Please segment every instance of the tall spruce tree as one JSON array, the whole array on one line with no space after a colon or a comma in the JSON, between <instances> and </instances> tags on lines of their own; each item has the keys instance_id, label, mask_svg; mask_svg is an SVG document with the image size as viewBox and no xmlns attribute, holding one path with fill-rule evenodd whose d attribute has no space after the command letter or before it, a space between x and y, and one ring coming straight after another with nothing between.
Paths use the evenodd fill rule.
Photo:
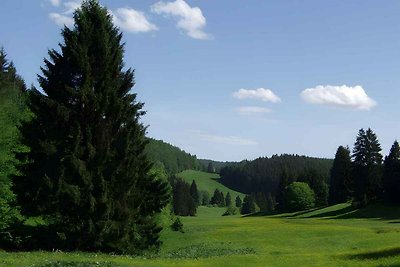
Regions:
<instances>
[{"instance_id":1,"label":"tall spruce tree","mask_svg":"<svg viewBox=\"0 0 400 267\"><path fill-rule=\"evenodd\" d=\"M232 205L232 201L231 197L230 192L228 192L225 197L225 204L228 208L229 207Z\"/></svg>"},{"instance_id":2,"label":"tall spruce tree","mask_svg":"<svg viewBox=\"0 0 400 267\"><path fill-rule=\"evenodd\" d=\"M389 155L385 157L384 163L383 182L384 194L387 199L395 203L400 203L400 149L399 142L395 141L390 150Z\"/></svg>"},{"instance_id":3,"label":"tall spruce tree","mask_svg":"<svg viewBox=\"0 0 400 267\"><path fill-rule=\"evenodd\" d=\"M241 196L237 196L235 200L235 206L239 208L242 206L242 201L240 197Z\"/></svg>"},{"instance_id":4,"label":"tall spruce tree","mask_svg":"<svg viewBox=\"0 0 400 267\"><path fill-rule=\"evenodd\" d=\"M370 128L366 131L360 128L353 150L353 165L354 189L354 196L356 201L362 206L366 205L371 200L376 198L380 195L382 187L381 183L382 173L382 162L381 147L375 133Z\"/></svg>"},{"instance_id":5,"label":"tall spruce tree","mask_svg":"<svg viewBox=\"0 0 400 267\"><path fill-rule=\"evenodd\" d=\"M329 201L330 204L334 204L341 203L345 202L350 199L352 192L353 184L352 180L351 165L351 158L349 149L342 146L339 146L337 150L333 164L330 173Z\"/></svg>"},{"instance_id":6,"label":"tall spruce tree","mask_svg":"<svg viewBox=\"0 0 400 267\"><path fill-rule=\"evenodd\" d=\"M136 94L130 93L134 83L134 72L130 69L124 71L122 33L113 25L111 14L95 0L87 0L74 13L75 26L71 29L65 27L62 31L64 43L60 45L60 51L50 50L39 80L42 92L33 88L30 94L30 107L35 117L21 127L25 144L30 148L30 152L20 155L29 163L21 168L22 176L15 178L15 189L18 194L18 200L24 214L49 218L46 237L55 236L48 244L40 244L46 248L114 251L120 253L132 253L159 245L159 233L162 228L156 224L155 215L167 204L169 197L167 183L159 180L149 173L151 166L144 151L147 141L145 137L146 128L140 122L143 104L136 100Z\"/></svg>"},{"instance_id":7,"label":"tall spruce tree","mask_svg":"<svg viewBox=\"0 0 400 267\"><path fill-rule=\"evenodd\" d=\"M200 205L199 198L199 194L196 183L193 179L191 186L190 187L190 194L193 199L194 203L196 207Z\"/></svg>"}]
</instances>

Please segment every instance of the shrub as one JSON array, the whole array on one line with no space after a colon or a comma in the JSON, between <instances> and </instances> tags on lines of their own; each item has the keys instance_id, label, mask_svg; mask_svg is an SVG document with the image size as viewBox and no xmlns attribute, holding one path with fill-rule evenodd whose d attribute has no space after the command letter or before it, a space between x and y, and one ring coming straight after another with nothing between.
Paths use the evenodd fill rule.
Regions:
<instances>
[{"instance_id":1,"label":"shrub","mask_svg":"<svg viewBox=\"0 0 400 267\"><path fill-rule=\"evenodd\" d=\"M236 207L231 205L231 207L230 205L222 216L224 216L235 215L239 213L239 209Z\"/></svg>"},{"instance_id":2,"label":"shrub","mask_svg":"<svg viewBox=\"0 0 400 267\"><path fill-rule=\"evenodd\" d=\"M184 232L183 228L183 224L179 218L179 217L177 218L176 219L171 226L171 229L174 231L179 231L183 233Z\"/></svg>"},{"instance_id":3,"label":"shrub","mask_svg":"<svg viewBox=\"0 0 400 267\"><path fill-rule=\"evenodd\" d=\"M298 211L313 208L315 205L315 195L314 193L307 183L299 182L294 182L287 187L284 192L285 206L286 209L292 211Z\"/></svg>"}]
</instances>

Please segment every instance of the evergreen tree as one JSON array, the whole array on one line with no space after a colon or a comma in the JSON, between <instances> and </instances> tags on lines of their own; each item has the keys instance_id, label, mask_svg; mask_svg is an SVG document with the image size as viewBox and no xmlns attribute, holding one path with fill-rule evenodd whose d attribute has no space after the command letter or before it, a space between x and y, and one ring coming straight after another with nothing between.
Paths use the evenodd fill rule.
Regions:
<instances>
[{"instance_id":1,"label":"evergreen tree","mask_svg":"<svg viewBox=\"0 0 400 267\"><path fill-rule=\"evenodd\" d=\"M226 206L224 193L221 191L220 190L220 195L218 199L219 205L221 207L222 207Z\"/></svg>"},{"instance_id":2,"label":"evergreen tree","mask_svg":"<svg viewBox=\"0 0 400 267\"><path fill-rule=\"evenodd\" d=\"M252 196L248 195L246 195L243 200L241 211L241 214L247 214L254 213L258 211L258 208L256 204L255 200Z\"/></svg>"},{"instance_id":3,"label":"evergreen tree","mask_svg":"<svg viewBox=\"0 0 400 267\"><path fill-rule=\"evenodd\" d=\"M304 182L308 184L315 194L315 205L319 207L320 206L325 206L329 203L328 202L329 189L324 177L315 169L313 168L306 168L300 175L298 179L296 180L299 182Z\"/></svg>"},{"instance_id":4,"label":"evergreen tree","mask_svg":"<svg viewBox=\"0 0 400 267\"><path fill-rule=\"evenodd\" d=\"M268 211L268 206L267 199L265 193L261 192L257 192L256 194L252 194L252 196L255 200L256 203L260 209L260 211L264 211L262 212Z\"/></svg>"},{"instance_id":5,"label":"evergreen tree","mask_svg":"<svg viewBox=\"0 0 400 267\"><path fill-rule=\"evenodd\" d=\"M201 191L202 199L202 205L206 206L210 204L210 193L209 195L208 191Z\"/></svg>"},{"instance_id":6,"label":"evergreen tree","mask_svg":"<svg viewBox=\"0 0 400 267\"><path fill-rule=\"evenodd\" d=\"M194 180L193 180L191 185L190 188L190 194L193 199L194 203L196 207L200 205L199 198L199 193L197 187L197 186Z\"/></svg>"},{"instance_id":7,"label":"evergreen tree","mask_svg":"<svg viewBox=\"0 0 400 267\"><path fill-rule=\"evenodd\" d=\"M242 207L242 201L240 197L241 196L237 196L235 200L235 206L239 208Z\"/></svg>"},{"instance_id":8,"label":"evergreen tree","mask_svg":"<svg viewBox=\"0 0 400 267\"><path fill-rule=\"evenodd\" d=\"M188 183L183 180L179 178L174 181L173 190L173 210L176 215L185 216L194 216L196 213L196 205L194 199L193 200L190 190L191 192L191 187Z\"/></svg>"},{"instance_id":9,"label":"evergreen tree","mask_svg":"<svg viewBox=\"0 0 400 267\"><path fill-rule=\"evenodd\" d=\"M399 144L396 140L391 148L389 155L385 157L384 164L383 181L384 193L386 198L391 201L395 203L400 203L400 149Z\"/></svg>"},{"instance_id":10,"label":"evergreen tree","mask_svg":"<svg viewBox=\"0 0 400 267\"><path fill-rule=\"evenodd\" d=\"M55 240L41 246L48 248L113 251L123 253L132 253L159 245L159 233L161 229L156 222L156 215L168 202L169 194L168 185L150 174L151 165L144 150L148 141L145 137L146 128L140 122L143 104L136 100L136 94L130 92L134 84L132 69L124 70L122 34L113 24L111 14L95 0L88 0L74 13L75 25L73 29L65 27L62 31L64 43L60 45L60 51L50 50L39 80L42 91L32 89L30 95L30 107L35 117L21 127L24 143L30 148L30 152L20 155L28 164L21 169L23 176L15 178L15 189L24 214L51 218L46 229L48 234L37 237L39 242L45 242L44 238L54 236Z\"/></svg>"},{"instance_id":11,"label":"evergreen tree","mask_svg":"<svg viewBox=\"0 0 400 267\"><path fill-rule=\"evenodd\" d=\"M226 194L225 201L225 205L228 207L232 205L232 201L230 193L229 192Z\"/></svg>"},{"instance_id":12,"label":"evergreen tree","mask_svg":"<svg viewBox=\"0 0 400 267\"><path fill-rule=\"evenodd\" d=\"M370 128L366 131L360 128L353 151L353 162L354 192L355 200L362 206L367 204L371 200L376 198L380 195L382 186L381 184L382 168L382 161L381 148L379 142L375 133Z\"/></svg>"},{"instance_id":13,"label":"evergreen tree","mask_svg":"<svg viewBox=\"0 0 400 267\"><path fill-rule=\"evenodd\" d=\"M217 189L215 189L212 198L211 196L210 204L215 205L220 205L220 191Z\"/></svg>"},{"instance_id":14,"label":"evergreen tree","mask_svg":"<svg viewBox=\"0 0 400 267\"><path fill-rule=\"evenodd\" d=\"M275 206L276 204L274 199L270 192L268 192L267 197L267 211L273 211L275 210Z\"/></svg>"},{"instance_id":15,"label":"evergreen tree","mask_svg":"<svg viewBox=\"0 0 400 267\"><path fill-rule=\"evenodd\" d=\"M331 169L330 176L329 199L329 203L332 204L343 203L350 199L352 193L351 188L352 190L353 185L351 173L351 158L349 149L342 146L339 146L336 153L332 168Z\"/></svg>"}]
</instances>

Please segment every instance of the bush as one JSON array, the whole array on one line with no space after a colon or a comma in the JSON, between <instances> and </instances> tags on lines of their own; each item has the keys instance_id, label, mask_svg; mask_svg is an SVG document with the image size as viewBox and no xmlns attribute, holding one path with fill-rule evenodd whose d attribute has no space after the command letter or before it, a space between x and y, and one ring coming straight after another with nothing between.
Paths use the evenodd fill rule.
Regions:
<instances>
[{"instance_id":1,"label":"bush","mask_svg":"<svg viewBox=\"0 0 400 267\"><path fill-rule=\"evenodd\" d=\"M239 213L239 209L236 207L231 205L231 207L230 205L222 216L224 216L235 215Z\"/></svg>"},{"instance_id":2,"label":"bush","mask_svg":"<svg viewBox=\"0 0 400 267\"><path fill-rule=\"evenodd\" d=\"M184 232L183 228L183 224L179 218L176 218L176 219L171 226L171 229L174 231L179 231L183 233Z\"/></svg>"},{"instance_id":3,"label":"bush","mask_svg":"<svg viewBox=\"0 0 400 267\"><path fill-rule=\"evenodd\" d=\"M285 204L285 208L290 211L298 211L313 208L315 205L315 195L314 193L307 183L299 182L294 182L288 186L285 190L284 194Z\"/></svg>"}]
</instances>

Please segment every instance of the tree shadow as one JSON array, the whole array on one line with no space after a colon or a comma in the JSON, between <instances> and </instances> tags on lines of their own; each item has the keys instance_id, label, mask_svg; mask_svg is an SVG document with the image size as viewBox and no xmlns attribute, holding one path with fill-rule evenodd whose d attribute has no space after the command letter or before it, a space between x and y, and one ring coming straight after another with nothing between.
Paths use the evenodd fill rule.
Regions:
<instances>
[{"instance_id":1,"label":"tree shadow","mask_svg":"<svg viewBox=\"0 0 400 267\"><path fill-rule=\"evenodd\" d=\"M383 258L391 257L400 256L400 247L396 247L398 248L393 248L368 252L347 255L345 256L347 259L358 260L377 260ZM400 266L398 265L392 265L395 266Z\"/></svg>"},{"instance_id":2,"label":"tree shadow","mask_svg":"<svg viewBox=\"0 0 400 267\"><path fill-rule=\"evenodd\" d=\"M380 203L373 203L364 208L358 209L354 209L354 211L350 211L341 215L336 216L335 219L360 219L367 218L371 219L390 220L396 220L400 219L400 206L396 206L388 204Z\"/></svg>"},{"instance_id":3,"label":"tree shadow","mask_svg":"<svg viewBox=\"0 0 400 267\"><path fill-rule=\"evenodd\" d=\"M338 216L343 216L347 214L356 210L357 209L351 206L348 206L341 209L320 213L313 215L308 216L304 216L304 218L314 218L329 217L333 217L338 218Z\"/></svg>"}]
</instances>

